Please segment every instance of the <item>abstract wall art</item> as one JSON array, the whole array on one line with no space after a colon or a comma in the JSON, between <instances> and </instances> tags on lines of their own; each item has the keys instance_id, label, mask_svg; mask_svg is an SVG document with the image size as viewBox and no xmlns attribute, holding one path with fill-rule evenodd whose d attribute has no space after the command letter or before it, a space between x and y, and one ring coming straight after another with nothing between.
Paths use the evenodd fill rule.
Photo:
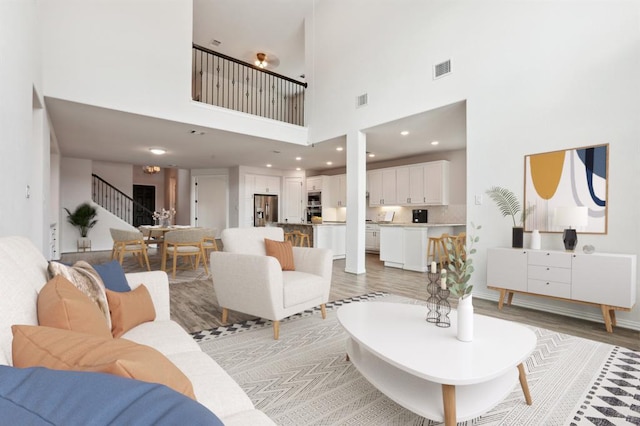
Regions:
<instances>
[{"instance_id":1,"label":"abstract wall art","mask_svg":"<svg viewBox=\"0 0 640 426\"><path fill-rule=\"evenodd\" d=\"M533 211L525 220L525 231L539 230L541 232L562 232L565 226L554 225L554 212L557 207L579 206L588 208L588 225L576 228L579 233L607 233L608 179L608 144L598 145L529 155L525 156L525 206L536 205Z\"/></svg>"}]
</instances>

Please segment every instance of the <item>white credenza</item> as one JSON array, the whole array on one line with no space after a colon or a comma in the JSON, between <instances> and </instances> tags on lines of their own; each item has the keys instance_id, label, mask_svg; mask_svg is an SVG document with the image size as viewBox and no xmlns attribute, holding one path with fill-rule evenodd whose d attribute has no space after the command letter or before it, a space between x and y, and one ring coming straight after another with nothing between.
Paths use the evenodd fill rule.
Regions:
<instances>
[{"instance_id":1,"label":"white credenza","mask_svg":"<svg viewBox=\"0 0 640 426\"><path fill-rule=\"evenodd\" d=\"M615 321L615 310L629 311L633 308L636 300L636 255L599 253L589 254L558 251L502 248L493 248L487 250L487 287L500 291L499 309L501 310L506 296L510 305L515 293L535 295L579 303L600 306L607 331L612 332Z\"/></svg>"}]
</instances>

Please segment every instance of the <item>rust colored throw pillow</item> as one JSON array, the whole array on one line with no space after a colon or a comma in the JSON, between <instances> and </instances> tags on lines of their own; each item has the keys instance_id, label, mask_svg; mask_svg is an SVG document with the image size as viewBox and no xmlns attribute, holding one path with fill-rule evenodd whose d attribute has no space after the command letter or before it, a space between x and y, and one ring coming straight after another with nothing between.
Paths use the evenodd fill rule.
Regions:
<instances>
[{"instance_id":1,"label":"rust colored throw pillow","mask_svg":"<svg viewBox=\"0 0 640 426\"><path fill-rule=\"evenodd\" d=\"M271 256L276 258L279 262L283 271L291 271L295 270L293 255L292 245L290 241L278 241L272 240L265 238L265 247L267 256Z\"/></svg>"},{"instance_id":2,"label":"rust colored throw pillow","mask_svg":"<svg viewBox=\"0 0 640 426\"><path fill-rule=\"evenodd\" d=\"M111 332L114 338L120 337L127 331L136 326L145 322L152 321L156 318L156 314L152 300L147 288L143 284L132 291L126 292L115 292L107 289L106 293L110 310L112 327Z\"/></svg>"},{"instance_id":3,"label":"rust colored throw pillow","mask_svg":"<svg viewBox=\"0 0 640 426\"><path fill-rule=\"evenodd\" d=\"M42 288L38 296L37 303L38 323L43 326L75 331L105 337L111 337L111 331L99 307L86 295L78 289L62 275L56 275Z\"/></svg>"},{"instance_id":4,"label":"rust colored throw pillow","mask_svg":"<svg viewBox=\"0 0 640 426\"><path fill-rule=\"evenodd\" d=\"M13 365L18 368L43 367L56 370L101 372L152 383L163 384L195 400L192 383L177 367L163 355L153 348L124 339L105 338L83 333L40 326L12 325L13 337L12 347Z\"/></svg>"}]
</instances>

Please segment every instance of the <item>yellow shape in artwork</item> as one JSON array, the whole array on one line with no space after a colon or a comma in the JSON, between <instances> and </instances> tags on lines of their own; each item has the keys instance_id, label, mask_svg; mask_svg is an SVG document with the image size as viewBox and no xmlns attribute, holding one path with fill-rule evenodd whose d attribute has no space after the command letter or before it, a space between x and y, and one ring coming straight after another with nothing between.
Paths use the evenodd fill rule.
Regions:
<instances>
[{"instance_id":1,"label":"yellow shape in artwork","mask_svg":"<svg viewBox=\"0 0 640 426\"><path fill-rule=\"evenodd\" d=\"M558 187L562 174L565 155L565 151L557 151L548 153L538 154L530 156L530 170L532 182L537 193L542 199L548 200L552 198Z\"/></svg>"}]
</instances>

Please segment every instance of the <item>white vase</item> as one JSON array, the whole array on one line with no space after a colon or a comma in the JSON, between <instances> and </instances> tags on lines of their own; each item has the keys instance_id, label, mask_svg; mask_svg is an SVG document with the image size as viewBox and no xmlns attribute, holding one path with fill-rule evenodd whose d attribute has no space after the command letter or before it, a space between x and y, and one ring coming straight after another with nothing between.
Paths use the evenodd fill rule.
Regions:
<instances>
[{"instance_id":1,"label":"white vase","mask_svg":"<svg viewBox=\"0 0 640 426\"><path fill-rule=\"evenodd\" d=\"M539 250L541 246L541 237L539 232L537 229L532 231L531 238L530 248L535 250Z\"/></svg>"},{"instance_id":2,"label":"white vase","mask_svg":"<svg viewBox=\"0 0 640 426\"><path fill-rule=\"evenodd\" d=\"M464 342L470 342L473 340L474 310L472 303L472 296L470 295L466 297L458 299L457 314L457 339Z\"/></svg>"}]
</instances>

